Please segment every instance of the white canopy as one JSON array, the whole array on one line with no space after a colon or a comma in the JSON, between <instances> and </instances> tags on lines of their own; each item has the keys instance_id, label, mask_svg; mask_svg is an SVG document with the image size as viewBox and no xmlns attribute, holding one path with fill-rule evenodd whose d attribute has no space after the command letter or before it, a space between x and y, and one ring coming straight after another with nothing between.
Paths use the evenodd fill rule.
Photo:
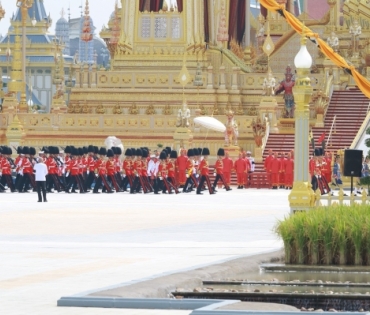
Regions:
<instances>
[{"instance_id":1,"label":"white canopy","mask_svg":"<svg viewBox=\"0 0 370 315\"><path fill-rule=\"evenodd\" d=\"M194 123L199 125L205 128L220 132L225 132L226 128L225 125L216 119L212 117L210 117L204 116L206 117L198 117L194 118Z\"/></svg>"}]
</instances>

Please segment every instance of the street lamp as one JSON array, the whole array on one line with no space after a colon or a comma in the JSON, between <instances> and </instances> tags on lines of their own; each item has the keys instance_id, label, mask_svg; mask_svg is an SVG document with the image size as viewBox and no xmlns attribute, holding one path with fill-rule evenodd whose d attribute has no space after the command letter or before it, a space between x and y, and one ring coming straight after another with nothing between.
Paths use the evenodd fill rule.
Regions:
<instances>
[{"instance_id":1,"label":"street lamp","mask_svg":"<svg viewBox=\"0 0 370 315\"><path fill-rule=\"evenodd\" d=\"M308 161L309 153L309 102L313 91L310 80L309 75L312 64L312 58L307 49L306 44L307 40L305 36L304 25L303 25L301 42L301 46L300 50L294 59L294 63L297 70L297 76L293 90L294 98L296 103L295 112L295 129L294 164L294 178L293 187L289 197L290 208L292 214L296 211L308 210L314 207L315 201L315 195L311 187L311 181L309 178Z\"/></svg>"},{"instance_id":2,"label":"street lamp","mask_svg":"<svg viewBox=\"0 0 370 315\"><path fill-rule=\"evenodd\" d=\"M33 3L33 0L17 0L16 4L18 8L19 8L21 12L22 28L22 70L23 88L21 94L21 98L19 108L20 112L26 112L28 111L28 107L26 97L26 24L28 13L28 9L32 7Z\"/></svg>"}]
</instances>

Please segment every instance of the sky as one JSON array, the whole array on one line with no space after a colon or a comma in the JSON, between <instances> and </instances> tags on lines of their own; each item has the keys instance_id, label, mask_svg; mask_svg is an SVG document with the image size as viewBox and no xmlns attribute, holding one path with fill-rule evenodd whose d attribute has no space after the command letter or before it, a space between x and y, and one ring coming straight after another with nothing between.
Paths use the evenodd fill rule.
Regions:
<instances>
[{"instance_id":1,"label":"sky","mask_svg":"<svg viewBox=\"0 0 370 315\"><path fill-rule=\"evenodd\" d=\"M85 0L43 0L46 12L49 13L53 21L53 24L49 30L50 33L55 33L55 23L61 17L60 13L64 7L66 14L65 18L68 19L68 9L70 6L71 18L75 18L80 16L80 10L81 3L85 6ZM90 15L93 19L96 30L97 36L103 25L108 23L109 17L114 10L115 2L117 0L89 0L90 8ZM0 34L4 36L7 32L10 25L10 19L17 9L16 6L16 0L0 0L1 3L6 12L5 17L0 22Z\"/></svg>"}]
</instances>

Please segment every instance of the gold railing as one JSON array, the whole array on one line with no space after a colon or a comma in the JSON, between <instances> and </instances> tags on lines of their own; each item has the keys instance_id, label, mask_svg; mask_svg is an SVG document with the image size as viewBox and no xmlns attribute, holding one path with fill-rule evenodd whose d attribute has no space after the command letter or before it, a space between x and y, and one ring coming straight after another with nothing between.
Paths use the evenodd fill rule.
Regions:
<instances>
[{"instance_id":1,"label":"gold railing","mask_svg":"<svg viewBox=\"0 0 370 315\"><path fill-rule=\"evenodd\" d=\"M345 204L353 205L357 203L359 204L366 205L370 203L370 199L367 194L366 189L363 190L361 195L357 196L354 192L348 196L346 196L343 190L344 189L340 189L338 193L338 196L329 194L327 195L321 195L319 188L315 193L316 197L316 207L318 207L324 205L330 206L336 204L342 205ZM321 203L325 200L325 204Z\"/></svg>"}]
</instances>

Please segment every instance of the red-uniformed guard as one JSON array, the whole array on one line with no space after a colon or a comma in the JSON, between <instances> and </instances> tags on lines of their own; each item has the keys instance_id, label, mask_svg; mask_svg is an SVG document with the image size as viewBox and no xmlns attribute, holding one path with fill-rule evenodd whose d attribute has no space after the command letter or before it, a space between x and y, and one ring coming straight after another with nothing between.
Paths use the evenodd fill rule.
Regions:
<instances>
[{"instance_id":1,"label":"red-uniformed guard","mask_svg":"<svg viewBox=\"0 0 370 315\"><path fill-rule=\"evenodd\" d=\"M36 185L34 176L33 171L33 165L31 155L31 153L36 153L35 148L23 147L23 153L24 155L20 162L20 172L22 176L22 177L19 182L18 192L23 193L28 191L28 187L31 183L32 188L36 191Z\"/></svg>"},{"instance_id":2,"label":"red-uniformed guard","mask_svg":"<svg viewBox=\"0 0 370 315\"><path fill-rule=\"evenodd\" d=\"M102 183L107 193L113 193L112 189L108 182L107 177L107 164L105 160L105 156L107 155L107 151L106 148L102 147L99 150L99 159L96 161L95 166L95 172L96 172L98 176L96 182L93 192L93 193L98 194ZM114 163L113 165L113 171L114 169Z\"/></svg>"},{"instance_id":3,"label":"red-uniformed guard","mask_svg":"<svg viewBox=\"0 0 370 315\"><path fill-rule=\"evenodd\" d=\"M199 165L199 169L198 171L201 177L197 188L197 194L202 194L201 192L202 186L203 188L204 183L206 183L209 191L209 194L215 194L215 192L211 185L211 183L209 177L209 168L208 157L210 154L210 152L208 148L203 148L202 153L203 158L200 163Z\"/></svg>"},{"instance_id":4,"label":"red-uniformed guard","mask_svg":"<svg viewBox=\"0 0 370 315\"><path fill-rule=\"evenodd\" d=\"M186 168L186 177L187 179L183 189L183 192L186 193L191 192L193 188L191 187L198 187L198 185L195 171L194 164L194 149L189 149L187 153L188 157Z\"/></svg>"},{"instance_id":5,"label":"red-uniformed guard","mask_svg":"<svg viewBox=\"0 0 370 315\"><path fill-rule=\"evenodd\" d=\"M289 153L288 152L287 159L285 159L283 166L285 178L285 185L286 189L292 189L294 173L294 161L291 156L291 153Z\"/></svg>"},{"instance_id":6,"label":"red-uniformed guard","mask_svg":"<svg viewBox=\"0 0 370 315\"><path fill-rule=\"evenodd\" d=\"M116 162L114 158L114 152L112 149L108 149L107 154L108 159L106 162L107 179L114 188L116 192L120 192L120 188L117 182L115 177L116 169ZM103 192L105 192L105 186L103 189Z\"/></svg>"},{"instance_id":7,"label":"red-uniformed guard","mask_svg":"<svg viewBox=\"0 0 370 315\"><path fill-rule=\"evenodd\" d=\"M66 189L66 193L70 193L70 189L72 186L72 193L76 193L75 189L76 185L79 189L81 193L85 193L83 188L83 184L79 176L80 172L80 165L78 160L79 156L79 152L77 148L72 147L71 150L71 159L68 163L67 167L66 168L67 174L66 172L66 177L69 177L68 187L67 185Z\"/></svg>"},{"instance_id":8,"label":"red-uniformed guard","mask_svg":"<svg viewBox=\"0 0 370 315\"><path fill-rule=\"evenodd\" d=\"M231 190L230 186L228 185L224 176L224 174L223 169L224 171L223 159L225 155L225 152L223 148L219 148L218 150L217 157L218 155L217 159L215 163L215 177L216 175L213 185L213 190L216 191L216 186L218 181L219 181L220 179L224 186L227 191Z\"/></svg>"},{"instance_id":9,"label":"red-uniformed guard","mask_svg":"<svg viewBox=\"0 0 370 315\"><path fill-rule=\"evenodd\" d=\"M271 180L272 188L277 190L280 182L280 180L281 164L279 159L273 155L275 157L270 161L269 166L269 172L271 175Z\"/></svg>"},{"instance_id":10,"label":"red-uniformed guard","mask_svg":"<svg viewBox=\"0 0 370 315\"><path fill-rule=\"evenodd\" d=\"M168 175L167 162L166 163L167 157L167 152L168 151L164 150L160 153L160 161L158 169L157 178L158 176L158 189L162 189L162 193L166 194L168 190L168 194L172 194L171 187L167 180Z\"/></svg>"},{"instance_id":11,"label":"red-uniformed guard","mask_svg":"<svg viewBox=\"0 0 370 315\"><path fill-rule=\"evenodd\" d=\"M182 187L185 185L187 179L186 176L186 170L188 158L188 156L186 156L186 149L182 148L180 151L180 155L177 159L178 175L178 182L181 188Z\"/></svg>"},{"instance_id":12,"label":"red-uniformed guard","mask_svg":"<svg viewBox=\"0 0 370 315\"><path fill-rule=\"evenodd\" d=\"M180 193L178 189L178 185L176 181L176 165L178 156L177 155L177 151L173 150L172 150L169 155L170 159L167 165L168 171L168 181L171 186L174 190L176 194Z\"/></svg>"},{"instance_id":13,"label":"red-uniformed guard","mask_svg":"<svg viewBox=\"0 0 370 315\"><path fill-rule=\"evenodd\" d=\"M225 150L225 156L222 160L223 164L223 171L225 180L227 185L230 186L231 184L231 174L233 171L234 162L233 161L229 156L229 154L227 150Z\"/></svg>"},{"instance_id":14,"label":"red-uniformed guard","mask_svg":"<svg viewBox=\"0 0 370 315\"><path fill-rule=\"evenodd\" d=\"M243 158L242 153L239 153L239 157L234 163L234 169L237 175L237 181L238 189L243 189L244 187L247 169L245 160Z\"/></svg>"},{"instance_id":15,"label":"red-uniformed guard","mask_svg":"<svg viewBox=\"0 0 370 315\"><path fill-rule=\"evenodd\" d=\"M127 191L127 189L128 183L132 188L134 177L133 179L132 166L133 162L132 159L133 153L131 149L129 148L127 148L125 154L125 158L123 162L123 176L122 187L123 191Z\"/></svg>"},{"instance_id":16,"label":"red-uniformed guard","mask_svg":"<svg viewBox=\"0 0 370 315\"><path fill-rule=\"evenodd\" d=\"M12 153L12 149L9 147L5 146L1 148L0 149L0 174L1 182L0 186L1 186L0 192L4 192L4 188L5 184L8 186L11 191L11 192L15 192L15 187L13 183L12 176L11 177L12 168L15 168L15 165L11 158Z\"/></svg>"},{"instance_id":17,"label":"red-uniformed guard","mask_svg":"<svg viewBox=\"0 0 370 315\"><path fill-rule=\"evenodd\" d=\"M264 169L267 173L268 174L269 182L270 186L272 186L272 181L270 169L270 164L271 162L274 158L274 154L272 150L270 148L268 154L268 155L265 159L264 165Z\"/></svg>"}]
</instances>

